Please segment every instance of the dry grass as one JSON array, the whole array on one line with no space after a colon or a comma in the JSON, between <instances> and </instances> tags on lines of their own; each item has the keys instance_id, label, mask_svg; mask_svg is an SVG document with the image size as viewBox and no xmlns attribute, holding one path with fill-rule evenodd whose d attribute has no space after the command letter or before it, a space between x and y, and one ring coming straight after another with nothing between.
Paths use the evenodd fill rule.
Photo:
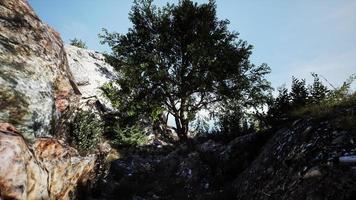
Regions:
<instances>
[{"instance_id":1,"label":"dry grass","mask_svg":"<svg viewBox=\"0 0 356 200\"><path fill-rule=\"evenodd\" d=\"M331 115L338 110L344 108L351 108L355 106L356 106L356 92L352 94L345 96L342 98L330 98L326 99L318 104L311 104L297 109L292 112L292 115L298 117L304 117L308 116L312 117L317 118L325 117ZM355 111L352 109L350 109L351 114L350 112L346 115L354 116L356 115Z\"/></svg>"}]
</instances>

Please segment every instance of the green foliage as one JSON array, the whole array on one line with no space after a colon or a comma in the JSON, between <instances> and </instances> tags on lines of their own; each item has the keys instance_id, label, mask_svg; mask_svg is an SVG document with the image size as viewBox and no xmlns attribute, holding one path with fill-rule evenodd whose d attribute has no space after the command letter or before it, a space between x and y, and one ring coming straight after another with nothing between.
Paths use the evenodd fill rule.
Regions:
<instances>
[{"instance_id":1,"label":"green foliage","mask_svg":"<svg viewBox=\"0 0 356 200\"><path fill-rule=\"evenodd\" d=\"M328 98L329 103L332 104L337 104L341 101L343 101L345 97L347 97L350 93L350 89L351 85L356 79L356 74L353 74L344 82L342 86L338 88L334 88L334 90L330 91Z\"/></svg>"},{"instance_id":2,"label":"green foliage","mask_svg":"<svg viewBox=\"0 0 356 200\"><path fill-rule=\"evenodd\" d=\"M92 151L97 145L100 142L103 131L103 122L93 113L89 111L78 111L75 116L70 125L70 139L72 144L82 153L86 153Z\"/></svg>"},{"instance_id":3,"label":"green foliage","mask_svg":"<svg viewBox=\"0 0 356 200\"><path fill-rule=\"evenodd\" d=\"M232 100L230 101L225 101L225 105L221 108L217 114L218 116L217 127L219 127L220 131L224 133L229 133L238 134L242 133L242 125L244 117L244 113L242 109L241 103L237 101Z\"/></svg>"},{"instance_id":4,"label":"green foliage","mask_svg":"<svg viewBox=\"0 0 356 200\"><path fill-rule=\"evenodd\" d=\"M194 119L197 112L202 109L211 110L213 105L220 103L221 108L225 105L223 101L230 99L244 102L244 106L250 104L254 106L265 100L265 89L271 89L269 84L263 77L270 71L267 65L256 66L250 63L249 58L251 54L252 46L238 38L238 33L228 31L229 20L217 20L216 7L214 0L200 5L189 0L182 0L176 5L172 4L159 8L153 5L151 0L136 0L132 8L129 17L133 25L127 34L110 33L105 30L101 36L102 42L107 44L113 49L108 61L119 71L122 76L117 82L121 87L121 89L106 88L108 96L120 110L127 112L138 113L152 119L153 113L162 108L175 118L177 131L181 138L185 138L188 131L189 123Z\"/></svg>"},{"instance_id":5,"label":"green foliage","mask_svg":"<svg viewBox=\"0 0 356 200\"><path fill-rule=\"evenodd\" d=\"M345 93L338 90L345 91L345 85L339 89L335 89L330 91L320 80L318 74L312 73L314 80L312 84L307 86L304 79L300 80L294 77L292 78L291 93L284 87L279 88L279 92L278 96L274 100L270 102L269 106L269 110L266 119L269 125L277 125L282 121L287 120L296 116L306 115L306 112L315 112L311 110L318 109L328 108L331 102L338 98L342 99L345 97L341 97L339 93Z\"/></svg>"},{"instance_id":6,"label":"green foliage","mask_svg":"<svg viewBox=\"0 0 356 200\"><path fill-rule=\"evenodd\" d=\"M305 79L302 79L300 80L294 77L292 77L292 83L290 97L291 95L292 104L295 106L302 106L306 104L308 100L309 93L307 88L306 85Z\"/></svg>"},{"instance_id":7,"label":"green foliage","mask_svg":"<svg viewBox=\"0 0 356 200\"><path fill-rule=\"evenodd\" d=\"M323 117L328 115L332 115L333 111L337 110L339 108L345 108L356 105L356 93L353 93L355 94L344 96L344 97L340 99L328 98L318 104L313 104L303 107L296 109L291 113L295 116L301 117L310 116L318 118Z\"/></svg>"},{"instance_id":8,"label":"green foliage","mask_svg":"<svg viewBox=\"0 0 356 200\"><path fill-rule=\"evenodd\" d=\"M288 93L286 88L280 88L278 97L270 104L270 108L268 112L268 120L271 125L279 123L281 120L296 117L301 117L310 116L318 118L326 116L333 113L336 109L353 106L356 104L356 93L352 93L350 89L352 82L356 79L356 75L352 75L345 81L341 87L330 90L321 82L318 75L313 73L312 75L314 78L313 84L306 87L304 80L299 80L293 77L292 88L292 92Z\"/></svg>"},{"instance_id":9,"label":"green foliage","mask_svg":"<svg viewBox=\"0 0 356 200\"><path fill-rule=\"evenodd\" d=\"M327 97L325 96L328 96L329 91L327 87L321 82L318 75L314 73L312 73L312 75L314 78L313 84L310 87L309 85L310 96L311 94L310 98L312 103L317 103L321 101Z\"/></svg>"},{"instance_id":10,"label":"green foliage","mask_svg":"<svg viewBox=\"0 0 356 200\"><path fill-rule=\"evenodd\" d=\"M278 95L275 99L270 102L270 107L268 112L267 117L268 124L273 125L282 121L287 118L288 114L290 111L292 107L291 96L284 84L282 87L278 88Z\"/></svg>"},{"instance_id":11,"label":"green foliage","mask_svg":"<svg viewBox=\"0 0 356 200\"><path fill-rule=\"evenodd\" d=\"M342 86L338 88L334 88L333 90L328 91L328 95L325 95L325 98L319 101L318 103L310 104L306 106L296 109L292 112L294 116L302 117L305 116L322 117L327 115L332 114L333 111L339 108L345 108L349 107L354 106L356 105L356 95L355 91L353 94L350 90L350 87L353 81L356 80L356 75L351 75L348 80L344 82Z\"/></svg>"},{"instance_id":12,"label":"green foliage","mask_svg":"<svg viewBox=\"0 0 356 200\"><path fill-rule=\"evenodd\" d=\"M139 99L136 99L130 96L122 96L123 91L116 86L115 83L111 82L103 85L101 89L106 97L111 101L112 105L116 108L117 112L116 111L117 117L116 124L121 127L129 127L138 125L142 125L142 120L145 119L145 121L150 121L152 122L157 119L162 110L162 108L148 101L147 102ZM120 86L121 88L124 86Z\"/></svg>"},{"instance_id":13,"label":"green foliage","mask_svg":"<svg viewBox=\"0 0 356 200\"><path fill-rule=\"evenodd\" d=\"M75 38L70 40L70 45L76 46L76 47L80 48L87 49L87 46L85 42L80 39Z\"/></svg>"},{"instance_id":14,"label":"green foliage","mask_svg":"<svg viewBox=\"0 0 356 200\"><path fill-rule=\"evenodd\" d=\"M120 147L136 146L140 146L146 144L148 140L148 139L145 133L143 132L141 127L137 126L130 126L132 127L127 127L123 128L117 127L114 129L114 136L112 142L115 146Z\"/></svg>"},{"instance_id":15,"label":"green foliage","mask_svg":"<svg viewBox=\"0 0 356 200\"><path fill-rule=\"evenodd\" d=\"M116 87L113 82L107 82L109 83L105 83L101 88L101 89L106 97L111 100L112 105L116 108L118 108L122 107L120 102L121 98L119 97L117 92L115 92L119 90L120 89Z\"/></svg>"},{"instance_id":16,"label":"green foliage","mask_svg":"<svg viewBox=\"0 0 356 200\"><path fill-rule=\"evenodd\" d=\"M235 93L231 98L223 99L218 106L218 110L215 114L217 121L217 128L222 132L228 134L232 134L239 135L259 129L264 129L267 125L265 121L265 107L272 99L272 95L271 93L272 89L269 82L264 78L270 71L269 67L265 64L262 65L253 69L249 76L250 81L246 86L245 90L240 93Z\"/></svg>"},{"instance_id":17,"label":"green foliage","mask_svg":"<svg viewBox=\"0 0 356 200\"><path fill-rule=\"evenodd\" d=\"M208 123L208 119L207 117L199 116L198 116L193 125L194 130L197 135L204 135L208 133L209 133L210 129L210 127Z\"/></svg>"}]
</instances>

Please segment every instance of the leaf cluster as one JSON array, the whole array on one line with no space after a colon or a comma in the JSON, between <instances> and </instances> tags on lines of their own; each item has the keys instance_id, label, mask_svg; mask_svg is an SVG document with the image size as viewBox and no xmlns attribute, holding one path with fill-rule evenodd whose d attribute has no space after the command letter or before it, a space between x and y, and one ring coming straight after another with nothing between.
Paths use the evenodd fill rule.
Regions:
<instances>
[{"instance_id":1,"label":"leaf cluster","mask_svg":"<svg viewBox=\"0 0 356 200\"><path fill-rule=\"evenodd\" d=\"M265 102L265 91L270 89L269 83L263 77L270 71L267 65L256 66L250 63L249 58L253 47L239 38L237 33L228 30L229 20L218 20L216 12L216 5L214 1L199 5L189 0L181 0L177 5L169 4L161 8L156 7L151 0L136 0L129 15L132 25L127 34L111 33L104 29L101 35L102 42L108 44L112 50L109 62L123 75L116 83L122 87L118 90L109 90L109 99L116 101L116 106L140 113L146 113L149 117L155 110L161 110L170 114L175 118L177 131L185 135L188 131L188 124L194 119L197 112L203 109L212 111L217 104L221 106L229 104L229 100L242 101L246 104L258 106L261 102Z\"/></svg>"}]
</instances>

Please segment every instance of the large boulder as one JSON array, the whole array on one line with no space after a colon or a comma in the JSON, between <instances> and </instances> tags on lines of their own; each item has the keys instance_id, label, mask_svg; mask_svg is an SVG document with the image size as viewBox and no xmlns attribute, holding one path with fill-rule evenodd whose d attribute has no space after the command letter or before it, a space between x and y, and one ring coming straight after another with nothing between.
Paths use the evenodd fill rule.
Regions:
<instances>
[{"instance_id":1,"label":"large boulder","mask_svg":"<svg viewBox=\"0 0 356 200\"><path fill-rule=\"evenodd\" d=\"M69 67L74 77L74 81L78 87L79 90L82 96L82 101L92 100L96 100L107 109L112 109L111 103L105 98L101 89L100 88L105 84L114 81L118 76L115 71L113 67L106 62L104 55L94 51L76 47L71 45L65 45Z\"/></svg>"},{"instance_id":2,"label":"large boulder","mask_svg":"<svg viewBox=\"0 0 356 200\"><path fill-rule=\"evenodd\" d=\"M25 0L0 0L0 7L0 199L32 200L39 199L72 199L78 185L88 179L95 166L96 156L81 157L76 150L66 145L63 141L56 139L52 136L60 137L62 133L66 134L67 128L66 122L76 106L80 92L76 86L68 66L65 50L59 34L43 23L39 19Z\"/></svg>"},{"instance_id":3,"label":"large boulder","mask_svg":"<svg viewBox=\"0 0 356 200\"><path fill-rule=\"evenodd\" d=\"M54 126L58 120L58 116L67 109L74 92L75 84L71 83L71 74L68 68L66 56L62 41L58 33L42 22L30 7L26 0L1 0L0 3L0 103L0 122L7 122L12 124L28 139L41 136L50 136L54 131Z\"/></svg>"},{"instance_id":4,"label":"large boulder","mask_svg":"<svg viewBox=\"0 0 356 200\"><path fill-rule=\"evenodd\" d=\"M17 132L15 128L8 124L0 124L0 199L32 200L39 199L68 199L75 194L77 185L84 182L90 177L90 173L95 166L95 156L80 157L75 149L64 145L58 141L50 138L42 139L37 140L33 146L29 146L21 135Z\"/></svg>"}]
</instances>

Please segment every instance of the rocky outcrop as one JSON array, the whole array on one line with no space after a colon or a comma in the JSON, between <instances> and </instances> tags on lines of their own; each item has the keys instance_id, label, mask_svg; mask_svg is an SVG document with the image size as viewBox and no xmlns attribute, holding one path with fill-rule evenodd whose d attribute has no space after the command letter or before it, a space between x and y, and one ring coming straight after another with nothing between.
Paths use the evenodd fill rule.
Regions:
<instances>
[{"instance_id":1,"label":"rocky outcrop","mask_svg":"<svg viewBox=\"0 0 356 200\"><path fill-rule=\"evenodd\" d=\"M219 199L247 199L266 200L271 199L310 200L333 199L350 200L356 198L356 135L351 129L345 128L343 118L347 111L342 109L338 113L334 112L332 116L326 119L304 119L285 124L280 128L258 133L252 133L226 141L226 136L219 137L203 138L191 141L186 144L170 147L149 146L127 152L119 159L112 163L110 172L105 180L97 188L97 199L115 199L119 194L122 199ZM350 113L355 113L355 106Z\"/></svg>"},{"instance_id":2,"label":"rocky outcrop","mask_svg":"<svg viewBox=\"0 0 356 200\"><path fill-rule=\"evenodd\" d=\"M86 181L95 165L95 156L85 157L80 157L74 149L64 145L58 141L53 139L43 139L37 140L35 144L31 147L27 144L22 136L17 132L15 128L8 124L0 124L0 198L7 199L31 200L40 199L70 199L71 195L75 194L77 184Z\"/></svg>"},{"instance_id":3,"label":"rocky outcrop","mask_svg":"<svg viewBox=\"0 0 356 200\"><path fill-rule=\"evenodd\" d=\"M253 133L245 136L239 137L227 143L206 139L194 141L190 141L186 144L182 144L175 147L171 146L152 145L129 151L122 155L122 158L112 162L108 176L97 186L92 190L100 196L93 196L99 199L116 199L118 195L123 199L223 199L225 190L238 174L248 167L251 162L258 154L263 145L269 137L269 132L261 135Z\"/></svg>"},{"instance_id":4,"label":"rocky outcrop","mask_svg":"<svg viewBox=\"0 0 356 200\"><path fill-rule=\"evenodd\" d=\"M81 94L82 100L97 100L107 109L112 109L112 105L103 95L101 88L104 84L115 80L118 76L114 70L114 68L105 61L105 57L101 54L97 52L69 45L65 45L69 67L74 77L74 80L77 85L79 90Z\"/></svg>"},{"instance_id":5,"label":"rocky outcrop","mask_svg":"<svg viewBox=\"0 0 356 200\"><path fill-rule=\"evenodd\" d=\"M350 130L344 129L341 119L346 112L342 112L341 116L334 113L332 118L321 120L300 120L296 121L290 126L276 132L269 142L264 146L262 151L254 160L249 167L235 178L232 189L233 193L232 197L238 199L254 199L258 200L271 199L289 199L293 200L316 199L331 199L350 200L356 198L356 171L352 164L352 158L356 153L355 135Z\"/></svg>"},{"instance_id":6,"label":"rocky outcrop","mask_svg":"<svg viewBox=\"0 0 356 200\"><path fill-rule=\"evenodd\" d=\"M0 147L0 199L32 200L43 199L72 199L78 184L83 183L89 176L95 165L95 156L81 157L76 150L66 145L63 141L54 138L66 133L65 121L77 104L79 92L69 69L64 47L58 33L43 23L39 19L25 0L0 0L0 7Z\"/></svg>"},{"instance_id":7,"label":"rocky outcrop","mask_svg":"<svg viewBox=\"0 0 356 200\"><path fill-rule=\"evenodd\" d=\"M0 122L7 122L12 124L28 139L34 139L34 137L46 136L50 136L53 131L54 125L58 119L59 115L66 110L70 103L69 101L73 94L73 85L70 80L71 76L68 66L63 44L59 34L42 22L37 16L28 4L26 0L2 0L0 3L0 103Z\"/></svg>"}]
</instances>

